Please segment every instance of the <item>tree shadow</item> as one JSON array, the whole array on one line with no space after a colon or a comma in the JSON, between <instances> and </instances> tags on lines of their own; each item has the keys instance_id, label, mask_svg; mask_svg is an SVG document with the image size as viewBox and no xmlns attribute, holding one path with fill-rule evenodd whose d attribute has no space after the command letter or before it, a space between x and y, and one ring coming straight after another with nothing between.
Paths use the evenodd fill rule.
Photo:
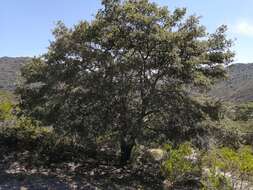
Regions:
<instances>
[{"instance_id":1,"label":"tree shadow","mask_svg":"<svg viewBox=\"0 0 253 190\"><path fill-rule=\"evenodd\" d=\"M12 190L21 189L42 190L50 189L54 190L83 189L96 189L115 190L124 189L128 190L143 189L162 189L162 179L153 176L152 173L146 173L139 169L133 169L131 165L123 166L119 165L118 158L114 155L107 155L101 152L96 155L98 156L91 158L83 158L82 160L65 162L53 163L49 165L44 165L42 161L40 165L35 165L29 162L33 156L31 152L26 151L26 153L18 151L17 152L11 151L6 151L0 160L0 190L10 189Z\"/></svg>"}]
</instances>

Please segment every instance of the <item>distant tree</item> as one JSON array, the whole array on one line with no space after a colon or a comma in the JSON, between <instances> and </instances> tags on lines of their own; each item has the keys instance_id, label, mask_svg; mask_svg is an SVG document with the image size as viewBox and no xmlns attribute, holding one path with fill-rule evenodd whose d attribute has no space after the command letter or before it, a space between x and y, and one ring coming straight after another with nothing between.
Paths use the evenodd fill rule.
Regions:
<instances>
[{"instance_id":1,"label":"distant tree","mask_svg":"<svg viewBox=\"0 0 253 190\"><path fill-rule=\"evenodd\" d=\"M130 157L132 149L138 139L145 139L144 135L148 130L168 135L168 137L184 137L189 130L193 135L194 129L205 113L201 104L191 97L190 89L198 90L210 87L213 81L224 76L225 72L223 65L230 62L234 54L230 51L231 41L225 38L226 26L220 26L214 34L208 34L203 26L199 24L199 17L194 16L186 17L186 9L177 9L171 12L165 7L160 7L146 0L102 0L103 8L99 10L94 20L90 22L83 21L69 29L60 22L54 31L55 40L51 44L46 54L40 58L34 60L22 69L23 82L17 91L21 97L21 106L26 113L44 122L55 127L58 131L70 134L77 139L85 141L91 140L102 134L111 133L116 135L121 148L121 160L124 164Z\"/></svg>"},{"instance_id":2,"label":"distant tree","mask_svg":"<svg viewBox=\"0 0 253 190\"><path fill-rule=\"evenodd\" d=\"M245 121L252 120L253 118L253 102L246 102L248 103L241 104L237 106L235 111L236 117L235 119L237 120L241 120Z\"/></svg>"}]
</instances>

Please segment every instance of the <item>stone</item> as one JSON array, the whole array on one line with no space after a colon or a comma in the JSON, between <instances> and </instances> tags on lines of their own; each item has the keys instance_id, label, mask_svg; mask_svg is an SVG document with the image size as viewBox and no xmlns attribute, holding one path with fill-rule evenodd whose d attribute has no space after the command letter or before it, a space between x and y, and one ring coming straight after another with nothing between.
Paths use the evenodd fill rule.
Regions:
<instances>
[{"instance_id":1,"label":"stone","mask_svg":"<svg viewBox=\"0 0 253 190\"><path fill-rule=\"evenodd\" d=\"M148 149L147 152L151 157L154 161L159 161L157 162L163 161L166 157L167 154L165 153L167 152L162 149L157 148L155 149Z\"/></svg>"}]
</instances>

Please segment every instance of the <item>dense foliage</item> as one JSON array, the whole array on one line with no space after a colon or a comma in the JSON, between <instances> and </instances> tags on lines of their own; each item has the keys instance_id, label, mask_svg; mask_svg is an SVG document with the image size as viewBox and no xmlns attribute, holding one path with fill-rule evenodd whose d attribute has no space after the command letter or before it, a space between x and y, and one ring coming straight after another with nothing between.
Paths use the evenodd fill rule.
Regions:
<instances>
[{"instance_id":1,"label":"dense foliage","mask_svg":"<svg viewBox=\"0 0 253 190\"><path fill-rule=\"evenodd\" d=\"M63 134L71 134L75 141L85 143L91 141L96 142L96 138L101 135L111 133L115 135L120 145L122 162L128 161L132 148L137 141L151 139L146 137L147 131L166 134L168 138L175 138L179 141L195 134L197 124L204 119L205 110L201 104L190 96L191 88L196 91L208 88L215 80L224 76L225 72L223 65L230 62L234 54L230 51L231 41L225 37L226 27L222 26L213 34L208 34L205 29L199 22L199 18L195 16L186 17L186 9L177 9L172 13L165 7L160 7L146 0L103 0L103 7L92 22L83 21L69 29L60 22L54 32L55 39L51 44L46 54L42 57L34 60L22 69L23 83L17 91L21 98L21 107L27 115L31 116L43 122L43 124L52 126L59 132Z\"/></svg>"},{"instance_id":2,"label":"dense foliage","mask_svg":"<svg viewBox=\"0 0 253 190\"><path fill-rule=\"evenodd\" d=\"M234 104L215 100L206 95L206 91L218 80L226 76L224 66L232 61L233 55L230 49L232 42L226 38L226 26L221 26L212 34L207 33L196 16L186 16L186 9L176 9L172 12L146 0L102 0L102 7L92 22L83 21L68 29L63 23L59 22L53 33L55 37L46 54L30 61L22 69L16 97L6 92L0 92L0 149L2 153L0 159L5 160L16 155L24 155L18 162L23 159L31 165L48 166L64 162L70 164L73 169L71 175L82 174L88 179L95 178L99 179L106 178L108 185L122 181L132 179L137 189L161 189L163 184L164 189L193 189L214 190L251 189L253 180L253 106L252 102Z\"/></svg>"}]
</instances>

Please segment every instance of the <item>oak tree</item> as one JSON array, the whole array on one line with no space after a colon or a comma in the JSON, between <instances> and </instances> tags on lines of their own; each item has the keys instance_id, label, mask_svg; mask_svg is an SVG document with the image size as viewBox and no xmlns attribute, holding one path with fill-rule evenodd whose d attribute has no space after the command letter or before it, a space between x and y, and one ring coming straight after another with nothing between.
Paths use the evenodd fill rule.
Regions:
<instances>
[{"instance_id":1,"label":"oak tree","mask_svg":"<svg viewBox=\"0 0 253 190\"><path fill-rule=\"evenodd\" d=\"M172 12L166 7L161 7L146 0L102 0L102 7L91 22L83 21L71 28L67 28L63 23L59 22L53 33L56 38L51 43L46 54L26 65L22 70L23 83L18 89L21 99L20 105L27 114L40 120L45 124L53 126L57 130L65 134L71 134L73 138L79 139L83 142L94 139L101 135L110 133L116 135L121 148L121 160L124 164L130 157L132 148L139 139L145 139L146 131L155 131L159 134L167 134L168 138L183 137L190 131L192 132L205 113L200 103L194 99L192 89L196 92L201 92L210 87L215 80L225 76L224 64L229 64L234 56L230 49L231 41L226 38L226 26L220 26L214 34L207 33L205 27L200 24L199 17L195 16L186 16L186 9L176 9Z\"/></svg>"}]
</instances>

